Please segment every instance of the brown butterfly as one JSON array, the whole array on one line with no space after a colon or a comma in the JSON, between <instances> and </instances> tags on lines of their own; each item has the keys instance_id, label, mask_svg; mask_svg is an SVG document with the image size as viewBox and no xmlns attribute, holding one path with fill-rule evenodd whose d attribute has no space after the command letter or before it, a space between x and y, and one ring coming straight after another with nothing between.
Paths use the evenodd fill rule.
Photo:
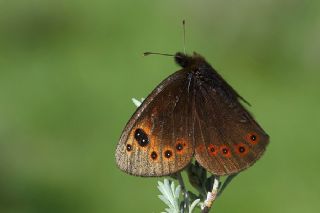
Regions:
<instances>
[{"instance_id":1,"label":"brown butterfly","mask_svg":"<svg viewBox=\"0 0 320 213\"><path fill-rule=\"evenodd\" d=\"M229 175L237 173L253 165L263 154L269 141L269 137L238 100L246 101L207 63L203 57L195 53L191 56L177 52L174 56L176 63L183 68L171 75L158 85L139 107L126 125L116 149L116 162L119 168L129 174L140 176L164 176L173 174L185 168L191 161L193 157L208 171L216 175Z\"/></svg>"}]
</instances>

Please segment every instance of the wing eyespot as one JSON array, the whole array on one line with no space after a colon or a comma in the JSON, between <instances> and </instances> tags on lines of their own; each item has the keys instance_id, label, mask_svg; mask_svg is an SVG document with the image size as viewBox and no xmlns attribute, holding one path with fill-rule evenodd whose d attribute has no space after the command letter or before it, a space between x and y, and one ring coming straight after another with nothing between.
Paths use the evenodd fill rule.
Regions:
<instances>
[{"instance_id":1,"label":"wing eyespot","mask_svg":"<svg viewBox=\"0 0 320 213\"><path fill-rule=\"evenodd\" d=\"M254 132L252 132L248 133L245 137L245 140L251 144L254 145L256 145L258 142L259 144L260 138L258 134Z\"/></svg>"},{"instance_id":2,"label":"wing eyespot","mask_svg":"<svg viewBox=\"0 0 320 213\"><path fill-rule=\"evenodd\" d=\"M234 148L235 151L238 155L243 156L247 155L249 151L249 148L246 144L242 143L238 143L240 144L236 144Z\"/></svg>"},{"instance_id":3,"label":"wing eyespot","mask_svg":"<svg viewBox=\"0 0 320 213\"><path fill-rule=\"evenodd\" d=\"M231 157L231 153L230 149L227 145L224 145L220 146L220 153L225 157L229 157L227 158Z\"/></svg>"},{"instance_id":4,"label":"wing eyespot","mask_svg":"<svg viewBox=\"0 0 320 213\"><path fill-rule=\"evenodd\" d=\"M135 139L141 147L144 147L148 145L149 144L149 140L148 136L143 129L137 128L134 133L134 137Z\"/></svg>"},{"instance_id":5,"label":"wing eyespot","mask_svg":"<svg viewBox=\"0 0 320 213\"><path fill-rule=\"evenodd\" d=\"M177 143L176 146L177 151L180 152L183 150L183 145L181 143Z\"/></svg>"},{"instance_id":6,"label":"wing eyespot","mask_svg":"<svg viewBox=\"0 0 320 213\"><path fill-rule=\"evenodd\" d=\"M157 152L153 151L152 151L150 155L151 159L153 160L157 160L158 156Z\"/></svg>"},{"instance_id":7,"label":"wing eyespot","mask_svg":"<svg viewBox=\"0 0 320 213\"><path fill-rule=\"evenodd\" d=\"M209 155L212 156L216 156L219 150L218 147L212 144L209 144L208 149Z\"/></svg>"},{"instance_id":8,"label":"wing eyespot","mask_svg":"<svg viewBox=\"0 0 320 213\"><path fill-rule=\"evenodd\" d=\"M164 153L164 157L168 159L172 157L173 156L173 152L170 150L166 150Z\"/></svg>"},{"instance_id":9,"label":"wing eyespot","mask_svg":"<svg viewBox=\"0 0 320 213\"><path fill-rule=\"evenodd\" d=\"M186 146L187 148L187 141L186 141L183 139L177 139L177 141L175 145L175 149L176 149L178 153L182 154L183 151L184 153Z\"/></svg>"},{"instance_id":10,"label":"wing eyespot","mask_svg":"<svg viewBox=\"0 0 320 213\"><path fill-rule=\"evenodd\" d=\"M131 144L127 144L126 147L127 152L131 152L133 148Z\"/></svg>"}]
</instances>

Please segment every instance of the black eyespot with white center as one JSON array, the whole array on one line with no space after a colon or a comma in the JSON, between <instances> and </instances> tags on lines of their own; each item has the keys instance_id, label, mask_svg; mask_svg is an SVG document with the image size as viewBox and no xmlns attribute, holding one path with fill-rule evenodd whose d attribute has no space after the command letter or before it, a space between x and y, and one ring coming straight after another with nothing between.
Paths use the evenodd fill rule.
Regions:
<instances>
[{"instance_id":1,"label":"black eyespot with white center","mask_svg":"<svg viewBox=\"0 0 320 213\"><path fill-rule=\"evenodd\" d=\"M156 152L154 151L153 151L150 156L152 156L150 157L154 160L156 160L158 156Z\"/></svg>"},{"instance_id":2,"label":"black eyespot with white center","mask_svg":"<svg viewBox=\"0 0 320 213\"><path fill-rule=\"evenodd\" d=\"M238 148L238 149L240 153L244 153L246 151L245 147L241 146Z\"/></svg>"},{"instance_id":3,"label":"black eyespot with white center","mask_svg":"<svg viewBox=\"0 0 320 213\"><path fill-rule=\"evenodd\" d=\"M141 129L139 128L135 130L134 137L137 141L140 146L144 147L148 145L149 144L149 140L148 135Z\"/></svg>"},{"instance_id":4,"label":"black eyespot with white center","mask_svg":"<svg viewBox=\"0 0 320 213\"><path fill-rule=\"evenodd\" d=\"M180 151L183 149L183 145L180 143L179 142L176 146L176 148L179 152Z\"/></svg>"},{"instance_id":5,"label":"black eyespot with white center","mask_svg":"<svg viewBox=\"0 0 320 213\"><path fill-rule=\"evenodd\" d=\"M170 158L172 155L172 151L170 150L166 150L164 154L164 155L166 158Z\"/></svg>"},{"instance_id":6,"label":"black eyespot with white center","mask_svg":"<svg viewBox=\"0 0 320 213\"><path fill-rule=\"evenodd\" d=\"M129 152L132 151L132 145L131 144L127 144L126 146L126 150Z\"/></svg>"},{"instance_id":7,"label":"black eyespot with white center","mask_svg":"<svg viewBox=\"0 0 320 213\"><path fill-rule=\"evenodd\" d=\"M229 150L227 148L223 148L222 150L223 154L228 154Z\"/></svg>"}]
</instances>

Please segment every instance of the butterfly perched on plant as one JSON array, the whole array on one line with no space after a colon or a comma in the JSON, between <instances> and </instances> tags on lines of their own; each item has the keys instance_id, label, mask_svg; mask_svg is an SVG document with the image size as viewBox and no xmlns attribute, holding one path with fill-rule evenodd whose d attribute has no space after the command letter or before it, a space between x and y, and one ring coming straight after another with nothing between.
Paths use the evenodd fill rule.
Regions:
<instances>
[{"instance_id":1,"label":"butterfly perched on plant","mask_svg":"<svg viewBox=\"0 0 320 213\"><path fill-rule=\"evenodd\" d=\"M263 154L269 141L269 137L243 105L241 101L246 102L217 72L201 55L195 53L191 56L179 52L174 55L175 62L183 68L174 73L161 82L141 104L128 122L123 131L116 149L116 162L119 168L129 174L140 176L164 176L173 174L182 170L194 159L209 172L218 176L235 174L253 165Z\"/></svg>"}]
</instances>

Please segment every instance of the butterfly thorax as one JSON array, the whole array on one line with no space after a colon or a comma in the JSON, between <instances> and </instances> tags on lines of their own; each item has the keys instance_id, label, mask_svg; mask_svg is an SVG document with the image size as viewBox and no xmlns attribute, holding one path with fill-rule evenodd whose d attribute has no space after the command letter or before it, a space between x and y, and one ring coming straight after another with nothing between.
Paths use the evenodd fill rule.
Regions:
<instances>
[{"instance_id":1,"label":"butterfly thorax","mask_svg":"<svg viewBox=\"0 0 320 213\"><path fill-rule=\"evenodd\" d=\"M195 53L191 56L188 55L180 52L179 52L175 54L175 62L182 67L184 71L189 73L188 74L189 78L193 78L200 84L203 82L209 81L213 81L214 80L216 82L211 82L213 86L213 84L220 84L221 80L220 81L221 78L219 74L210 66L202 56L196 53Z\"/></svg>"},{"instance_id":2,"label":"butterfly thorax","mask_svg":"<svg viewBox=\"0 0 320 213\"><path fill-rule=\"evenodd\" d=\"M211 88L215 90L219 90L219 94L227 99L232 102L237 100L239 98L241 99L249 105L251 105L239 95L220 75L200 54L194 52L192 56L179 52L175 54L175 62L182 67L184 71L188 73L188 77L189 81L193 80L196 86L203 86L201 85L206 84Z\"/></svg>"},{"instance_id":3,"label":"butterfly thorax","mask_svg":"<svg viewBox=\"0 0 320 213\"><path fill-rule=\"evenodd\" d=\"M201 79L204 77L210 77L208 76L213 75L217 74L217 73L205 59L205 58L200 55L199 54L194 52L192 56L179 52L175 54L175 62L182 67L185 71L189 72L195 77L199 79ZM221 76L216 76L217 79Z\"/></svg>"},{"instance_id":4,"label":"butterfly thorax","mask_svg":"<svg viewBox=\"0 0 320 213\"><path fill-rule=\"evenodd\" d=\"M175 62L183 68L195 67L200 65L203 64L207 64L207 63L204 58L200 55L196 53L193 54L193 56L190 56L186 54L179 52L178 51L175 55Z\"/></svg>"}]
</instances>

